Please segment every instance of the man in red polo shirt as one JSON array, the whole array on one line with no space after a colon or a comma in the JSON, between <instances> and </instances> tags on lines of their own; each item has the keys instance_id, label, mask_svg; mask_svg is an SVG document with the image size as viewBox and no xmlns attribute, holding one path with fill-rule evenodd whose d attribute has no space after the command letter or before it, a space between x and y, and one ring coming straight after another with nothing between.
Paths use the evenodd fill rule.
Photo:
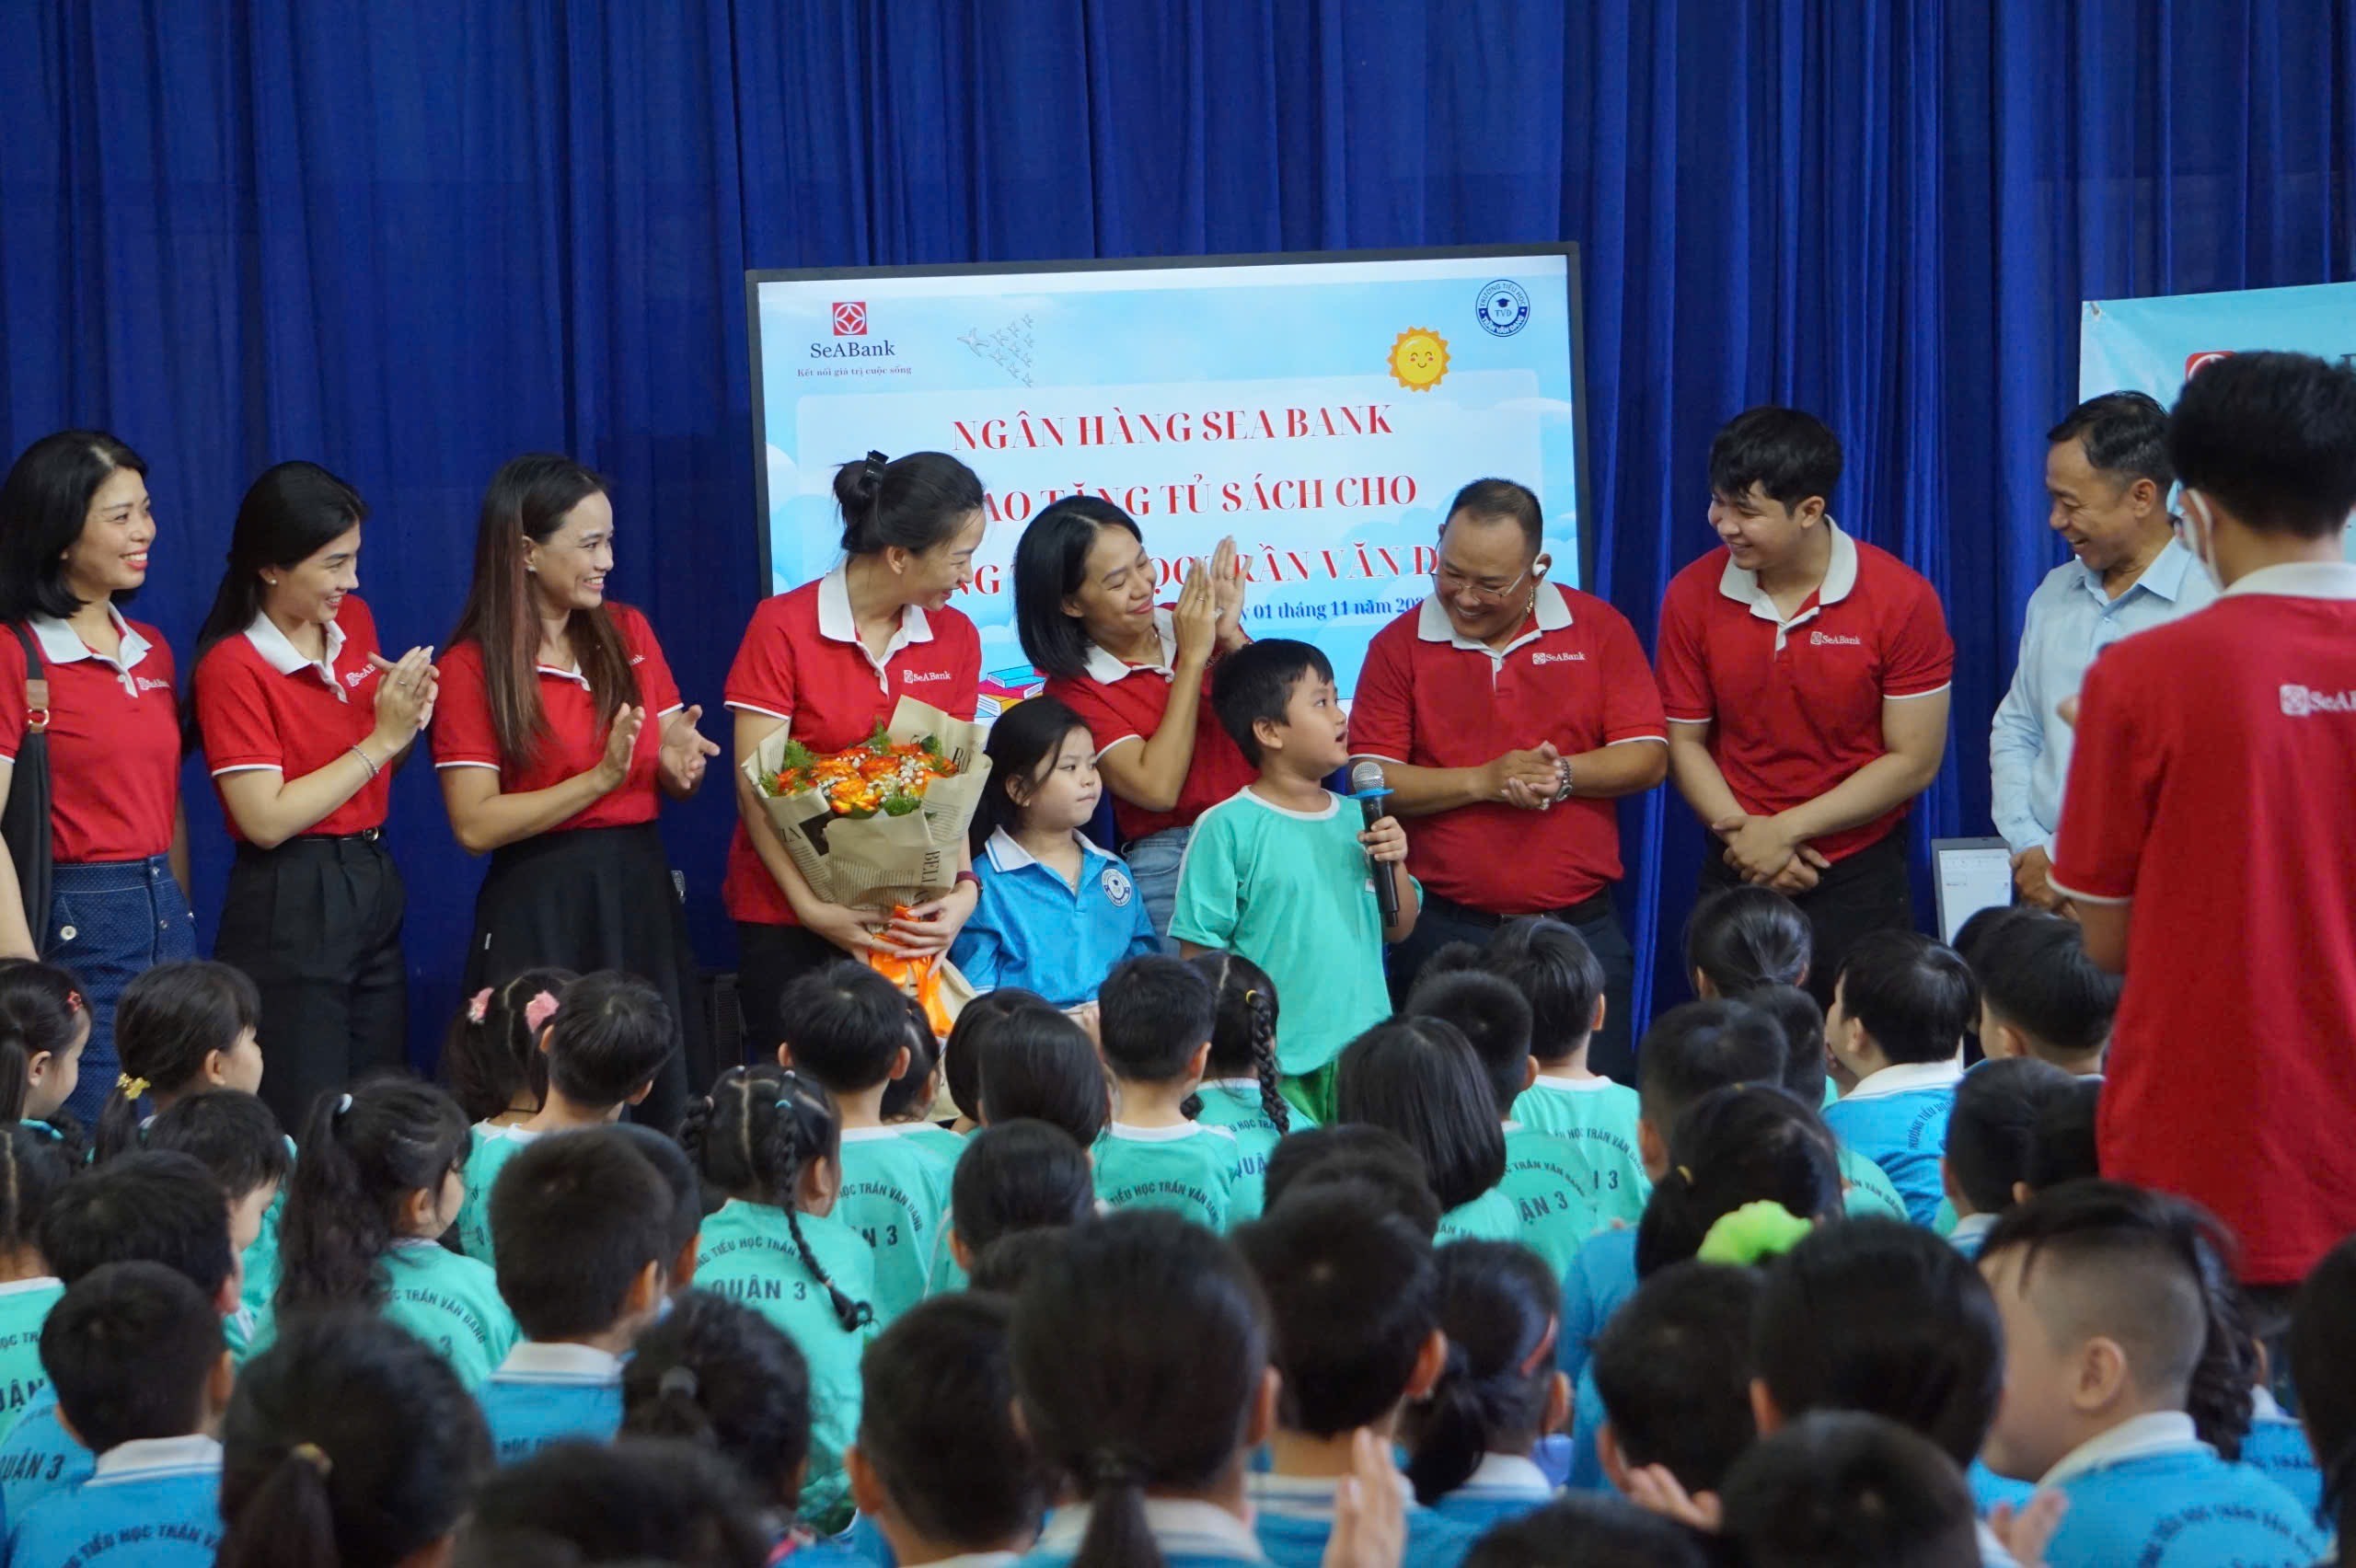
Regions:
<instances>
[{"instance_id":1,"label":"man in red polo shirt","mask_svg":"<svg viewBox=\"0 0 2356 1568\"><path fill-rule=\"evenodd\" d=\"M1946 745L1953 648L1934 588L1894 557L1842 531L1825 510L1843 464L1839 440L1818 419L1798 410L1765 406L1742 413L1719 432L1710 450L1711 522L1722 544L1674 577L1664 598L1657 658L1669 731L1670 770L1680 793L1721 843L1703 869L1703 891L1750 882L1789 894L1809 918L1815 937L1809 987L1828 1006L1842 958L1859 935L1913 925L1902 824L1910 803L1936 776Z\"/></svg>"},{"instance_id":2,"label":"man in red polo shirt","mask_svg":"<svg viewBox=\"0 0 2356 1568\"><path fill-rule=\"evenodd\" d=\"M2050 881L2079 914L2088 955L2126 976L2098 1113L2097 1144L2104 1175L2191 1196L2229 1223L2240 1236L2242 1277L2255 1287L2290 1286L2356 1226L2356 1165L2348 1153L2356 1106L2356 822L2345 796L2356 770L2356 569L2342 559L2342 530L2356 502L2356 372L2304 355L2258 352L2215 362L2189 381L2171 415L2168 453L2180 480L2186 544L2223 588L2214 605L2119 641L2098 656L2085 681Z\"/></svg>"},{"instance_id":3,"label":"man in red polo shirt","mask_svg":"<svg viewBox=\"0 0 2356 1568\"><path fill-rule=\"evenodd\" d=\"M1653 788L1666 774L1666 728L1639 641L1626 619L1601 599L1549 582L1539 499L1523 485L1492 478L1467 486L1456 495L1441 535L1433 595L1375 635L1361 671L1350 714L1351 753L1380 761L1393 794L1387 804L1409 827L1409 867L1426 893L1415 930L1391 955L1393 995L1402 997L1428 954L1449 940L1482 941L1506 917L1550 914L1576 927L1604 967L1605 1020L1590 1044L1590 1068L1625 1081L1634 1069L1628 1002L1634 955L1612 905L1611 886L1623 875L1614 798Z\"/></svg>"}]
</instances>

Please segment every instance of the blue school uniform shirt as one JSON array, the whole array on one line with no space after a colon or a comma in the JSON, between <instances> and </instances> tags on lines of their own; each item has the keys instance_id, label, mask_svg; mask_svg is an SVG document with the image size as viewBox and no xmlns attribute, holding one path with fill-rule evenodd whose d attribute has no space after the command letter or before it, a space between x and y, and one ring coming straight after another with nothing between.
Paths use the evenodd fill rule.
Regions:
<instances>
[{"instance_id":1,"label":"blue school uniform shirt","mask_svg":"<svg viewBox=\"0 0 2356 1568\"><path fill-rule=\"evenodd\" d=\"M49 1384L39 1354L40 1334L49 1311L64 1292L63 1283L54 1277L43 1275L0 1285L0 1436L4 1436Z\"/></svg>"},{"instance_id":2,"label":"blue school uniform shirt","mask_svg":"<svg viewBox=\"0 0 2356 1568\"><path fill-rule=\"evenodd\" d=\"M950 958L976 991L1011 986L1032 990L1059 1008L1072 1008L1093 999L1111 968L1128 957L1161 951L1142 898L1126 863L1077 833L1083 863L1076 884L1068 882L1000 828L987 841L974 868L979 881L976 905L950 949Z\"/></svg>"},{"instance_id":3,"label":"blue school uniform shirt","mask_svg":"<svg viewBox=\"0 0 2356 1568\"><path fill-rule=\"evenodd\" d=\"M1255 1473L1247 1477L1259 1543L1267 1560L1278 1568L1320 1568L1334 1525L1336 1479ZM1405 1509L1405 1540L1401 1568L1458 1568L1478 1534L1407 1498ZM1403 1475L1396 1480L1403 1490L1408 1485Z\"/></svg>"},{"instance_id":4,"label":"blue school uniform shirt","mask_svg":"<svg viewBox=\"0 0 2356 1568\"><path fill-rule=\"evenodd\" d=\"M1554 1489L1538 1465L1530 1458L1493 1452L1485 1454L1469 1480L1431 1505L1432 1511L1476 1539L1497 1525L1511 1522L1546 1505L1554 1496Z\"/></svg>"},{"instance_id":5,"label":"blue school uniform shirt","mask_svg":"<svg viewBox=\"0 0 2356 1568\"><path fill-rule=\"evenodd\" d=\"M1605 1486L1597 1439L1604 1417L1601 1401L1591 1372L1592 1343L1613 1313L1634 1293L1638 1284L1635 1265L1636 1228L1626 1227L1603 1231L1589 1239L1574 1258L1565 1278L1561 1325L1557 1334L1557 1366L1573 1378L1576 1387L1565 1483L1574 1490L1596 1490Z\"/></svg>"},{"instance_id":6,"label":"blue school uniform shirt","mask_svg":"<svg viewBox=\"0 0 2356 1568\"><path fill-rule=\"evenodd\" d=\"M2195 1437L2191 1417L2177 1411L2137 1416L2073 1451L2048 1472L2038 1489L2062 1491L2069 1505L2046 1551L2047 1568L2305 1568L2322 1555L2327 1539L2287 1491L2251 1466L2229 1464Z\"/></svg>"},{"instance_id":7,"label":"blue school uniform shirt","mask_svg":"<svg viewBox=\"0 0 2356 1568\"><path fill-rule=\"evenodd\" d=\"M1259 1218L1265 1209L1266 1165L1275 1147L1288 1133L1313 1129L1318 1123L1299 1107L1287 1104L1288 1127L1281 1130L1265 1110L1259 1080L1255 1078L1206 1080L1197 1090L1201 1103L1196 1119L1201 1124L1223 1128L1235 1137L1238 1151L1236 1178L1230 1192L1229 1222L1230 1228Z\"/></svg>"},{"instance_id":8,"label":"blue school uniform shirt","mask_svg":"<svg viewBox=\"0 0 2356 1568\"><path fill-rule=\"evenodd\" d=\"M1147 1208L1172 1211L1214 1231L1225 1232L1230 1222L1230 1193L1238 1174L1240 1155L1234 1136L1224 1129L1192 1122L1167 1127L1144 1127L1114 1121L1102 1134L1091 1149L1094 1191L1101 1203L1115 1209Z\"/></svg>"},{"instance_id":9,"label":"blue school uniform shirt","mask_svg":"<svg viewBox=\"0 0 2356 1568\"><path fill-rule=\"evenodd\" d=\"M1141 1504L1147 1528L1164 1558L1166 1568L1223 1568L1231 1564L1261 1564L1268 1562L1251 1526L1218 1505L1200 1501L1146 1497ZM1016 1560L1015 1568L1065 1568L1077 1554L1091 1516L1091 1505L1080 1504L1051 1511L1033 1548Z\"/></svg>"},{"instance_id":10,"label":"blue school uniform shirt","mask_svg":"<svg viewBox=\"0 0 2356 1568\"><path fill-rule=\"evenodd\" d=\"M1514 1101L1510 1117L1522 1125L1565 1138L1573 1145L1577 1167L1586 1176L1581 1189L1595 1216L1593 1230L1618 1221L1633 1227L1639 1221L1652 1186L1643 1169L1638 1145L1639 1100L1635 1090L1602 1077L1573 1078L1542 1072Z\"/></svg>"},{"instance_id":11,"label":"blue school uniform shirt","mask_svg":"<svg viewBox=\"0 0 2356 1568\"><path fill-rule=\"evenodd\" d=\"M2252 1424L2242 1444L2240 1462L2258 1470L2290 1493L2311 1521L2318 1516L2322 1505L2322 1480L2302 1424L2285 1412L2267 1388L2255 1388Z\"/></svg>"},{"instance_id":12,"label":"blue school uniform shirt","mask_svg":"<svg viewBox=\"0 0 2356 1568\"><path fill-rule=\"evenodd\" d=\"M1903 1200L1909 1218L1917 1225L1931 1226L1945 1194L1939 1167L1946 1127L1961 1070L1954 1061L1900 1064L1868 1075L1823 1113L1827 1124L1844 1146L1873 1160L1882 1170Z\"/></svg>"},{"instance_id":13,"label":"blue school uniform shirt","mask_svg":"<svg viewBox=\"0 0 2356 1568\"><path fill-rule=\"evenodd\" d=\"M1609 1221L1600 1218L1588 1193L1590 1177L1578 1146L1569 1138L1508 1120L1505 1126L1507 1170L1497 1189L1515 1204L1519 1240L1543 1258L1551 1273L1559 1278L1587 1239Z\"/></svg>"},{"instance_id":14,"label":"blue school uniform shirt","mask_svg":"<svg viewBox=\"0 0 2356 1568\"><path fill-rule=\"evenodd\" d=\"M224 1529L219 1503L222 1454L219 1441L205 1435L128 1441L97 1457L93 1473L77 1486L58 1490L29 1509L10 1531L8 1562L17 1568L95 1568L103 1563L127 1568L212 1568Z\"/></svg>"},{"instance_id":15,"label":"blue school uniform shirt","mask_svg":"<svg viewBox=\"0 0 2356 1568\"><path fill-rule=\"evenodd\" d=\"M43 1389L0 1444L0 1530L25 1517L43 1498L79 1484L92 1474L96 1456L67 1434L59 1414L53 1389Z\"/></svg>"},{"instance_id":16,"label":"blue school uniform shirt","mask_svg":"<svg viewBox=\"0 0 2356 1568\"><path fill-rule=\"evenodd\" d=\"M499 1173L514 1156L544 1135L517 1125L498 1125L487 1122L475 1124L463 1175L465 1193L456 1225L459 1248L468 1257L496 1266L490 1218L490 1197Z\"/></svg>"},{"instance_id":17,"label":"blue school uniform shirt","mask_svg":"<svg viewBox=\"0 0 2356 1568\"><path fill-rule=\"evenodd\" d=\"M873 1312L878 1330L923 1299L938 1235L947 1222L953 1166L919 1138L913 1124L843 1130L839 1156L841 1185L833 1217L857 1232L873 1252Z\"/></svg>"},{"instance_id":18,"label":"blue school uniform shirt","mask_svg":"<svg viewBox=\"0 0 2356 1568\"><path fill-rule=\"evenodd\" d=\"M1946 1234L1946 1240L1968 1260L1977 1261L1988 1231L1992 1228L1999 1216L1992 1215L1974 1215L1959 1218L1953 1229Z\"/></svg>"},{"instance_id":19,"label":"blue school uniform shirt","mask_svg":"<svg viewBox=\"0 0 2356 1568\"><path fill-rule=\"evenodd\" d=\"M575 1437L604 1444L615 1437L622 1418L622 1358L595 1346L525 1341L516 1344L477 1393L493 1442L495 1458L502 1465L526 1458L549 1444Z\"/></svg>"}]
</instances>

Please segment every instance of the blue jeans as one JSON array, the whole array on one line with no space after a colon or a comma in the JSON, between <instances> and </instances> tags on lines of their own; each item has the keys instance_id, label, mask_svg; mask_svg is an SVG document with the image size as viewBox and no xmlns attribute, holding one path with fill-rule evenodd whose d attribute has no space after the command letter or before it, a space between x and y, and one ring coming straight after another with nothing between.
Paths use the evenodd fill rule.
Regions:
<instances>
[{"instance_id":1,"label":"blue jeans","mask_svg":"<svg viewBox=\"0 0 2356 1568\"><path fill-rule=\"evenodd\" d=\"M43 960L72 971L91 1014L91 1036L81 1055L77 1083L66 1107L87 1126L92 1124L121 1073L113 1030L115 1006L124 987L140 973L159 963L196 958L193 915L165 856L134 861L55 865L49 922L41 946Z\"/></svg>"},{"instance_id":2,"label":"blue jeans","mask_svg":"<svg viewBox=\"0 0 2356 1568\"><path fill-rule=\"evenodd\" d=\"M1123 852L1132 878L1145 904L1153 928L1168 951L1175 953L1177 945L1169 939L1182 859L1192 831L1191 825L1165 829L1131 842Z\"/></svg>"}]
</instances>

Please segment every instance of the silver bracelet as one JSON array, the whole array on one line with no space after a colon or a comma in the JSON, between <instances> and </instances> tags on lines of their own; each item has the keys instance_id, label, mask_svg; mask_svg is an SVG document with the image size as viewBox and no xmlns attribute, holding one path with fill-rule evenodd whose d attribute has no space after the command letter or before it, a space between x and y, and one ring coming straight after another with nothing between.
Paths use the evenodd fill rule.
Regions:
<instances>
[{"instance_id":1,"label":"silver bracelet","mask_svg":"<svg viewBox=\"0 0 2356 1568\"><path fill-rule=\"evenodd\" d=\"M355 743L349 748L352 754L358 757L363 763L367 771L369 780L373 782L379 775L381 771L380 766L369 758L360 744Z\"/></svg>"},{"instance_id":2,"label":"silver bracelet","mask_svg":"<svg viewBox=\"0 0 2356 1568\"><path fill-rule=\"evenodd\" d=\"M1566 758L1558 762L1562 778L1561 784L1553 798L1553 802L1558 803L1570 800L1575 792L1575 783L1570 764Z\"/></svg>"}]
</instances>

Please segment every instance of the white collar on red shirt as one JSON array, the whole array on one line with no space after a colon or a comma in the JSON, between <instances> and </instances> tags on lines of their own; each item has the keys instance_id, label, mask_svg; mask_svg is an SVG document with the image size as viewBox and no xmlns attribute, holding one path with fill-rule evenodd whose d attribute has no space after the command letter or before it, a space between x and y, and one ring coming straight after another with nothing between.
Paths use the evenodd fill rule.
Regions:
<instances>
[{"instance_id":1,"label":"white collar on red shirt","mask_svg":"<svg viewBox=\"0 0 2356 1568\"><path fill-rule=\"evenodd\" d=\"M1534 615L1535 628L1518 636L1503 649L1491 648L1487 643L1460 636L1437 594L1428 595L1418 611L1417 636L1423 642L1445 642L1457 649L1484 654L1499 663L1513 651L1549 632L1569 628L1574 620L1567 599L1557 586L1541 580L1533 591L1530 614Z\"/></svg>"},{"instance_id":2,"label":"white collar on red shirt","mask_svg":"<svg viewBox=\"0 0 2356 1568\"><path fill-rule=\"evenodd\" d=\"M2337 600L2356 600L2356 563L2335 561L2304 561L2278 564L2248 572L2223 590L2222 595L2259 594Z\"/></svg>"},{"instance_id":3,"label":"white collar on red shirt","mask_svg":"<svg viewBox=\"0 0 2356 1568\"><path fill-rule=\"evenodd\" d=\"M932 638L928 617L920 607L910 604L902 607L899 625L879 660L859 635L849 599L846 569L839 564L820 580L817 592L817 628L821 637L859 647L879 669L900 649L913 643L931 641Z\"/></svg>"},{"instance_id":4,"label":"white collar on red shirt","mask_svg":"<svg viewBox=\"0 0 2356 1568\"><path fill-rule=\"evenodd\" d=\"M1899 1064L1877 1071L1862 1078L1842 1100L1846 1101L1875 1098L1922 1090L1950 1087L1959 1082L1963 1073L1958 1060L1950 1059L1930 1062Z\"/></svg>"},{"instance_id":5,"label":"white collar on red shirt","mask_svg":"<svg viewBox=\"0 0 2356 1568\"><path fill-rule=\"evenodd\" d=\"M259 613L243 635L269 666L280 674L291 675L306 669L317 672L341 700L347 700L341 682L335 676L334 668L347 640L340 624L330 621L325 625L325 662L311 662L295 648L283 630L264 613Z\"/></svg>"},{"instance_id":6,"label":"white collar on red shirt","mask_svg":"<svg viewBox=\"0 0 2356 1568\"><path fill-rule=\"evenodd\" d=\"M1858 552L1854 542L1829 515L1823 520L1831 547L1825 577L1810 601L1789 620L1784 620L1770 596L1761 589L1755 573L1737 566L1730 556L1721 576L1719 590L1725 597L1748 605L1752 616L1777 626L1776 648L1780 651L1790 630L1814 618L1822 608L1842 601L1854 588L1858 573Z\"/></svg>"},{"instance_id":7,"label":"white collar on red shirt","mask_svg":"<svg viewBox=\"0 0 2356 1568\"><path fill-rule=\"evenodd\" d=\"M2054 1464L2038 1483L2040 1487L2051 1487L2080 1474L2132 1459L2207 1447L2197 1438L2192 1416L2182 1412L2152 1412L2130 1419L2079 1446Z\"/></svg>"},{"instance_id":8,"label":"white collar on red shirt","mask_svg":"<svg viewBox=\"0 0 2356 1568\"><path fill-rule=\"evenodd\" d=\"M54 664L90 660L110 664L122 674L138 665L153 645L130 625L110 602L108 614L121 640L118 656L110 660L88 647L66 621L44 615L32 615L27 621L39 641L44 662Z\"/></svg>"},{"instance_id":9,"label":"white collar on red shirt","mask_svg":"<svg viewBox=\"0 0 2356 1568\"><path fill-rule=\"evenodd\" d=\"M1132 664L1115 656L1100 645L1091 642L1086 658L1085 674L1103 684L1112 684L1132 674L1149 671L1168 679L1172 678L1174 670L1175 637L1172 614L1167 608L1157 607L1154 612L1154 622L1161 652L1161 663L1153 664Z\"/></svg>"}]
</instances>

